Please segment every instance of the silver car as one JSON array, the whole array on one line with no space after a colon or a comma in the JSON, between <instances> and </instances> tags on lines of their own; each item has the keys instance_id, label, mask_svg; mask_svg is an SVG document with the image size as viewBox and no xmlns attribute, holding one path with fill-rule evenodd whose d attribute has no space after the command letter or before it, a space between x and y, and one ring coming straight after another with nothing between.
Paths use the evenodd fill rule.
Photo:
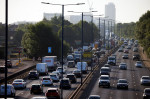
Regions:
<instances>
[{"instance_id":1,"label":"silver car","mask_svg":"<svg viewBox=\"0 0 150 99\"><path fill-rule=\"evenodd\" d=\"M140 81L141 83L141 85L150 85L150 76L142 76Z\"/></svg>"},{"instance_id":2,"label":"silver car","mask_svg":"<svg viewBox=\"0 0 150 99\"><path fill-rule=\"evenodd\" d=\"M59 78L57 74L50 74L50 78L54 81L52 82L59 82Z\"/></svg>"},{"instance_id":3,"label":"silver car","mask_svg":"<svg viewBox=\"0 0 150 99\"><path fill-rule=\"evenodd\" d=\"M41 82L42 86L45 85L53 85L53 82L51 78L49 77L51 76L47 76L43 77Z\"/></svg>"},{"instance_id":4,"label":"silver car","mask_svg":"<svg viewBox=\"0 0 150 99\"><path fill-rule=\"evenodd\" d=\"M136 61L135 66L141 68L142 68L142 62L140 61Z\"/></svg>"},{"instance_id":5,"label":"silver car","mask_svg":"<svg viewBox=\"0 0 150 99\"><path fill-rule=\"evenodd\" d=\"M110 87L110 79L109 75L101 75L99 79L99 88L101 86L105 86Z\"/></svg>"},{"instance_id":6,"label":"silver car","mask_svg":"<svg viewBox=\"0 0 150 99\"><path fill-rule=\"evenodd\" d=\"M126 70L127 68L127 67L126 63L120 63L119 68L119 69Z\"/></svg>"},{"instance_id":7,"label":"silver car","mask_svg":"<svg viewBox=\"0 0 150 99\"><path fill-rule=\"evenodd\" d=\"M22 79L15 79L12 84L14 87L15 88L26 88L26 82Z\"/></svg>"},{"instance_id":8,"label":"silver car","mask_svg":"<svg viewBox=\"0 0 150 99\"><path fill-rule=\"evenodd\" d=\"M119 79L117 83L117 89L122 88L128 89L128 83L126 79Z\"/></svg>"}]
</instances>

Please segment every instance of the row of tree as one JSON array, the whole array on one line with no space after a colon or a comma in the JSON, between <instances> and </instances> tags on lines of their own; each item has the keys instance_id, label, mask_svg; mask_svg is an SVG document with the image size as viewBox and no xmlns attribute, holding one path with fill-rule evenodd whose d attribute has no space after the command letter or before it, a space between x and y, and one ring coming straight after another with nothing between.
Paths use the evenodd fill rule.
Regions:
<instances>
[{"instance_id":1,"label":"row of tree","mask_svg":"<svg viewBox=\"0 0 150 99\"><path fill-rule=\"evenodd\" d=\"M143 47L149 57L150 57L150 11L147 11L146 13L141 16L139 20L136 24L136 30L135 28L136 32L136 37L139 41L140 43Z\"/></svg>"},{"instance_id":2,"label":"row of tree","mask_svg":"<svg viewBox=\"0 0 150 99\"><path fill-rule=\"evenodd\" d=\"M61 56L61 40L62 36L61 21L61 15L60 17L56 17L56 16L50 20L42 19L44 20L35 24L30 24L18 27L17 30L15 38L16 38L16 41L21 41L21 43L22 47L26 50L24 50L27 55L31 57L40 57L48 55L55 55L59 57ZM64 23L64 35L63 33L64 39L64 56L66 56L70 48L70 46L77 47L81 46L80 41L81 43L81 35L82 37L81 30L81 20L79 23L75 24L70 23L69 21L65 20ZM85 41L88 45L89 44L95 40L93 39L98 37L98 30L94 23L93 26L93 34L92 31L92 23L89 23L85 21L83 22L84 24L84 43ZM48 47L52 47L52 53L48 53ZM22 35L22 39L21 37Z\"/></svg>"}]
</instances>

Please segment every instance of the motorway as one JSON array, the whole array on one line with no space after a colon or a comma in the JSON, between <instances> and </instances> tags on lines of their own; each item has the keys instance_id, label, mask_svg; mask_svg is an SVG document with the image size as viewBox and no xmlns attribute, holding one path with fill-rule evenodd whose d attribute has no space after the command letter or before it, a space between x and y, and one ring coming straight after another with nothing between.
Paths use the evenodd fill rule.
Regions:
<instances>
[{"instance_id":1,"label":"motorway","mask_svg":"<svg viewBox=\"0 0 150 99\"><path fill-rule=\"evenodd\" d=\"M122 54L123 56L124 52L118 52L114 53L117 55L117 65L115 66L111 66L111 70L112 70L110 74L111 83L111 87L110 88L106 88L100 87L99 89L98 82L99 78L99 74L97 74L98 76L96 76L92 79L96 79L91 81L94 83L88 86L88 91L81 96L80 99L86 99L91 95L100 95L102 99L141 99L143 98L143 94L144 88L150 87L148 86L144 86L140 84L140 78L143 76L150 76L150 71L146 68L143 65L143 68L139 68L135 67L135 61L132 60L132 57L135 52L132 51L132 49L130 49L129 54L129 59L122 59ZM117 83L118 79L127 79L129 83L129 85L128 90L117 89ZM119 67L120 62L124 62L127 63L127 70L120 70Z\"/></svg>"},{"instance_id":2,"label":"motorway","mask_svg":"<svg viewBox=\"0 0 150 99\"><path fill-rule=\"evenodd\" d=\"M41 78L44 76L39 76L41 77L37 80L28 80L26 77L25 80L27 84L26 89L24 89L16 90L16 95L15 99L31 99L33 97L45 96L45 93L47 89L51 87L58 88L59 88L59 82L55 83L54 82L52 86L43 86L43 94L30 94L30 88L32 84L41 84ZM69 89L63 90L63 98L66 99L68 98L66 97L70 97L69 96L77 87L80 83L81 82L80 78L77 78L77 83L73 84L71 84L71 87L73 88ZM75 68L67 68L66 74L63 75L65 76L63 77L67 76L65 75L72 72ZM85 78L87 74L84 74L83 76L83 80ZM88 69L90 70L90 66ZM49 73L50 75L50 72Z\"/></svg>"}]
</instances>

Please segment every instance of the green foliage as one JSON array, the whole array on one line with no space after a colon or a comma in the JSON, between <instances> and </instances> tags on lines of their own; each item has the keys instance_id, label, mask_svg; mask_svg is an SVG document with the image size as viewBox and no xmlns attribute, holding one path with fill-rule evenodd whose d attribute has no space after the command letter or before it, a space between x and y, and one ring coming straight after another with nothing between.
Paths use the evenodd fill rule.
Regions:
<instances>
[{"instance_id":1,"label":"green foliage","mask_svg":"<svg viewBox=\"0 0 150 99\"><path fill-rule=\"evenodd\" d=\"M32 57L37 57L41 56L40 57L48 55L55 55L59 57L60 57L61 53L61 42L57 35L52 32L51 26L50 24L43 21L40 22L34 25L28 25L28 28L26 32L23 37L22 41L22 45L27 51L27 55L31 56ZM52 53L48 53L48 47L52 47ZM64 45L66 48L67 49L63 49L67 51L68 45ZM65 52L64 54L66 54Z\"/></svg>"},{"instance_id":2,"label":"green foliage","mask_svg":"<svg viewBox=\"0 0 150 99\"><path fill-rule=\"evenodd\" d=\"M136 36L140 43L144 48L144 49L146 52L149 58L150 56L150 11L147 11L147 13L143 14L140 18L138 22L136 24Z\"/></svg>"}]
</instances>

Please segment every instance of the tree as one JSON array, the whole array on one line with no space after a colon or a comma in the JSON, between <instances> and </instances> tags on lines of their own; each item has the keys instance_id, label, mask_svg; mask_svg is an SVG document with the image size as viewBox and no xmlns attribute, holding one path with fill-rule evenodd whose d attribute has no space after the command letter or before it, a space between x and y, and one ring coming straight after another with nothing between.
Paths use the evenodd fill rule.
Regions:
<instances>
[{"instance_id":1,"label":"tree","mask_svg":"<svg viewBox=\"0 0 150 99\"><path fill-rule=\"evenodd\" d=\"M32 57L40 57L38 56L42 57L48 55L55 55L59 57L60 57L61 53L61 42L58 36L52 32L51 26L50 24L43 21L40 22L34 25L29 25L27 30L23 37L22 41L22 45L27 51L27 55L31 56ZM48 47L52 47L52 53L48 53ZM65 49L63 49L67 51L67 45L63 45L65 46L64 48L66 47L66 49ZM65 52L64 54L66 54Z\"/></svg>"}]
</instances>

